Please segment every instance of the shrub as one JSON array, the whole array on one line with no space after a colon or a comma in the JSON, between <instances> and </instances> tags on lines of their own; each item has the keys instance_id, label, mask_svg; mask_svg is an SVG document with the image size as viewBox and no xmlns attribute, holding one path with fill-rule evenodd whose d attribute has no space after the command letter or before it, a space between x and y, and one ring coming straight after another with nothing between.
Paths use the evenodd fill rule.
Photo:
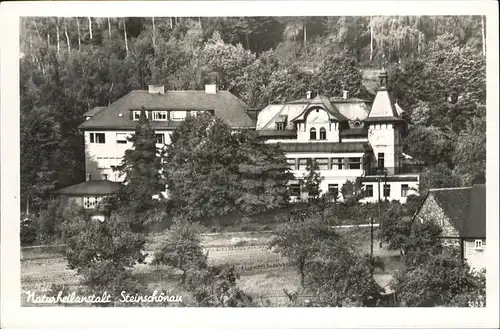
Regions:
<instances>
[{"instance_id":1,"label":"shrub","mask_svg":"<svg viewBox=\"0 0 500 329\"><path fill-rule=\"evenodd\" d=\"M103 222L85 219L81 216L76 216L64 224L64 231L67 245L66 256L70 268L75 270L83 277L82 282L90 291L101 291L105 290L118 292L125 287L129 289L137 283L127 284L132 280L130 270L136 263L143 263L146 256L142 251L146 240L142 234L132 232L130 220L125 214L113 213L110 218Z\"/></svg>"},{"instance_id":2,"label":"shrub","mask_svg":"<svg viewBox=\"0 0 500 329\"><path fill-rule=\"evenodd\" d=\"M237 282L239 276L234 267L212 267L191 271L189 275L188 287L193 291L193 295L198 306L203 307L243 307L254 306L253 299L237 286Z\"/></svg>"},{"instance_id":3,"label":"shrub","mask_svg":"<svg viewBox=\"0 0 500 329\"><path fill-rule=\"evenodd\" d=\"M182 278L181 282L184 283L186 278L187 270L192 267L197 268L203 268L207 267L207 256L203 251L200 241L199 232L201 228L198 224L189 223L181 220L177 220L168 231L166 240L164 242L160 250L155 253L152 263L154 265L167 265L179 270L182 272Z\"/></svg>"},{"instance_id":4,"label":"shrub","mask_svg":"<svg viewBox=\"0 0 500 329\"><path fill-rule=\"evenodd\" d=\"M27 215L23 215L25 216L21 216L20 225L20 237L21 245L23 246L32 244L36 241L37 237L37 229L36 220L31 217Z\"/></svg>"}]
</instances>

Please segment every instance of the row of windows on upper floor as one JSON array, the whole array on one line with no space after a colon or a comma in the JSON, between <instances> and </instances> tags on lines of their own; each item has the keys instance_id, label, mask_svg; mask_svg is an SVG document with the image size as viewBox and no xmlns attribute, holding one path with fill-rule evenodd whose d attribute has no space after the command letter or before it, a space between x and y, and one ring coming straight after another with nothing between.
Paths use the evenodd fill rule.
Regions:
<instances>
[{"instance_id":1,"label":"row of windows on upper floor","mask_svg":"<svg viewBox=\"0 0 500 329\"><path fill-rule=\"evenodd\" d=\"M290 196L300 196L302 191L302 184L290 184L289 187ZM374 184L363 184L364 194L365 197L374 197ZM340 191L339 184L328 184L328 193L333 196L338 196ZM391 185L389 184L383 184L383 198L391 197ZM410 189L408 184L401 184L401 197L407 197L409 193ZM392 197L395 197L394 194Z\"/></svg>"},{"instance_id":2,"label":"row of windows on upper floor","mask_svg":"<svg viewBox=\"0 0 500 329\"><path fill-rule=\"evenodd\" d=\"M146 117L151 120L156 121L180 121L184 120L188 116L196 116L202 113L207 113L214 114L214 110L210 110L163 110L145 111ZM140 119L141 111L135 109L132 113L132 119L137 122Z\"/></svg>"},{"instance_id":3,"label":"row of windows on upper floor","mask_svg":"<svg viewBox=\"0 0 500 329\"><path fill-rule=\"evenodd\" d=\"M362 165L362 158L358 157L341 158L332 158L287 158L287 162L291 170L306 170L308 166L314 164L317 170L357 170L361 169Z\"/></svg>"},{"instance_id":4,"label":"row of windows on upper floor","mask_svg":"<svg viewBox=\"0 0 500 329\"><path fill-rule=\"evenodd\" d=\"M90 143L97 144L105 144L106 142L106 134L104 133L90 133ZM116 143L119 144L127 144L128 140L126 139L131 135L127 133L116 133ZM166 139L164 133L156 133L155 135L156 143L159 144L165 144Z\"/></svg>"}]
</instances>

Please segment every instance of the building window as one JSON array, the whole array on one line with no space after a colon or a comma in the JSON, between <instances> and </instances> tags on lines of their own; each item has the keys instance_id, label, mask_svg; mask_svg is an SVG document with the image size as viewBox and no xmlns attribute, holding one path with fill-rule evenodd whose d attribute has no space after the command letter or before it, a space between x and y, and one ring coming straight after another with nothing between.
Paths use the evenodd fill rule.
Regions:
<instances>
[{"instance_id":1,"label":"building window","mask_svg":"<svg viewBox=\"0 0 500 329\"><path fill-rule=\"evenodd\" d=\"M320 140L326 140L326 129L322 127L320 130Z\"/></svg>"},{"instance_id":2,"label":"building window","mask_svg":"<svg viewBox=\"0 0 500 329\"><path fill-rule=\"evenodd\" d=\"M117 144L127 144L127 134L125 133L116 133L116 140Z\"/></svg>"},{"instance_id":3,"label":"building window","mask_svg":"<svg viewBox=\"0 0 500 329\"><path fill-rule=\"evenodd\" d=\"M90 209L95 208L95 207L99 201L100 202L102 198L101 196L84 196L83 200L83 204L85 209Z\"/></svg>"},{"instance_id":4,"label":"building window","mask_svg":"<svg viewBox=\"0 0 500 329\"><path fill-rule=\"evenodd\" d=\"M316 168L319 170L328 170L328 158L319 158L315 159Z\"/></svg>"},{"instance_id":5,"label":"building window","mask_svg":"<svg viewBox=\"0 0 500 329\"><path fill-rule=\"evenodd\" d=\"M311 128L310 131L310 139L312 140L316 140L316 130L315 128Z\"/></svg>"},{"instance_id":6,"label":"building window","mask_svg":"<svg viewBox=\"0 0 500 329\"><path fill-rule=\"evenodd\" d=\"M479 240L475 240L475 249L483 249L483 241L478 239Z\"/></svg>"},{"instance_id":7,"label":"building window","mask_svg":"<svg viewBox=\"0 0 500 329\"><path fill-rule=\"evenodd\" d=\"M299 159L298 169L301 170L305 170L307 169L308 159L306 158L303 158Z\"/></svg>"},{"instance_id":8,"label":"building window","mask_svg":"<svg viewBox=\"0 0 500 329\"><path fill-rule=\"evenodd\" d=\"M328 184L328 193L333 196L338 198L339 190L338 184Z\"/></svg>"},{"instance_id":9,"label":"building window","mask_svg":"<svg viewBox=\"0 0 500 329\"><path fill-rule=\"evenodd\" d=\"M332 161L332 168L330 169L335 169L342 170L343 168L343 158L333 158Z\"/></svg>"},{"instance_id":10,"label":"building window","mask_svg":"<svg viewBox=\"0 0 500 329\"><path fill-rule=\"evenodd\" d=\"M133 119L134 121L138 121L139 120L141 115L141 111L133 111ZM146 118L148 118L148 111L144 111Z\"/></svg>"},{"instance_id":11,"label":"building window","mask_svg":"<svg viewBox=\"0 0 500 329\"><path fill-rule=\"evenodd\" d=\"M101 144L105 143L105 133L90 133L90 143L96 143Z\"/></svg>"},{"instance_id":12,"label":"building window","mask_svg":"<svg viewBox=\"0 0 500 329\"><path fill-rule=\"evenodd\" d=\"M373 190L373 185L371 184L367 185L365 185L365 189L366 197L373 197L374 189Z\"/></svg>"},{"instance_id":13,"label":"building window","mask_svg":"<svg viewBox=\"0 0 500 329\"><path fill-rule=\"evenodd\" d=\"M186 115L186 111L171 111L171 119L174 120L180 121L185 119Z\"/></svg>"},{"instance_id":14,"label":"building window","mask_svg":"<svg viewBox=\"0 0 500 329\"><path fill-rule=\"evenodd\" d=\"M348 169L361 169L361 158L348 158Z\"/></svg>"},{"instance_id":15,"label":"building window","mask_svg":"<svg viewBox=\"0 0 500 329\"><path fill-rule=\"evenodd\" d=\"M383 169L385 168L385 164L384 153L378 153L378 167L379 169Z\"/></svg>"},{"instance_id":16,"label":"building window","mask_svg":"<svg viewBox=\"0 0 500 329\"><path fill-rule=\"evenodd\" d=\"M167 111L153 111L153 120L158 121L167 121Z\"/></svg>"},{"instance_id":17,"label":"building window","mask_svg":"<svg viewBox=\"0 0 500 329\"><path fill-rule=\"evenodd\" d=\"M384 184L383 189L383 196L386 197L390 197L390 194L391 188L389 184Z\"/></svg>"},{"instance_id":18,"label":"building window","mask_svg":"<svg viewBox=\"0 0 500 329\"><path fill-rule=\"evenodd\" d=\"M155 134L156 142L158 144L165 144L165 138L164 134Z\"/></svg>"},{"instance_id":19,"label":"building window","mask_svg":"<svg viewBox=\"0 0 500 329\"><path fill-rule=\"evenodd\" d=\"M402 184L401 187L401 197L407 197L408 195L409 188L408 184Z\"/></svg>"},{"instance_id":20,"label":"building window","mask_svg":"<svg viewBox=\"0 0 500 329\"><path fill-rule=\"evenodd\" d=\"M290 196L292 196L299 197L300 195L301 189L300 184L290 184L289 187L289 192Z\"/></svg>"},{"instance_id":21,"label":"building window","mask_svg":"<svg viewBox=\"0 0 500 329\"><path fill-rule=\"evenodd\" d=\"M278 123L276 123L277 130L284 130L284 123L280 122Z\"/></svg>"},{"instance_id":22,"label":"building window","mask_svg":"<svg viewBox=\"0 0 500 329\"><path fill-rule=\"evenodd\" d=\"M294 158L287 158L287 162L290 168L290 169L295 170L296 168L296 159Z\"/></svg>"}]
</instances>

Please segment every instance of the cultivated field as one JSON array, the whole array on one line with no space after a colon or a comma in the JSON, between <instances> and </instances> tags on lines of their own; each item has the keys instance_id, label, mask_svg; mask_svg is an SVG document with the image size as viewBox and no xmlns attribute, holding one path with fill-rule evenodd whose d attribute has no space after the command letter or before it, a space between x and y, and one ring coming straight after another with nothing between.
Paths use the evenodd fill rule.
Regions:
<instances>
[{"instance_id":1,"label":"cultivated field","mask_svg":"<svg viewBox=\"0 0 500 329\"><path fill-rule=\"evenodd\" d=\"M283 291L284 287L289 291L295 291L299 285L299 278L293 267L290 267L287 260L268 249L266 245L272 237L271 232L238 232L236 233L219 233L203 235L203 245L209 254L209 263L214 264L223 264L234 265L239 270L240 276L239 284L242 289L256 298L263 297L268 298L272 306L281 306L288 300ZM35 248L22 250L23 258L21 265L21 287L23 291L35 291L39 293L47 293L53 284L66 285L71 289L77 288L79 279L75 272L67 268L67 261L56 248L39 250ZM184 300L190 300L190 294L181 287L176 280L168 275L164 268L145 264L135 266L134 271L138 278L152 288L176 294L182 295ZM387 267L384 273L377 273L376 278L379 283L388 283L392 274L399 266L395 252L389 252L380 248L377 241L374 245L374 254L383 257ZM358 245L360 252L370 252L370 234L368 228L344 229L347 235ZM155 234L150 237L146 248L150 259L152 252L160 246L163 234ZM30 306L26 301L26 294L22 293L21 300L23 306Z\"/></svg>"}]
</instances>

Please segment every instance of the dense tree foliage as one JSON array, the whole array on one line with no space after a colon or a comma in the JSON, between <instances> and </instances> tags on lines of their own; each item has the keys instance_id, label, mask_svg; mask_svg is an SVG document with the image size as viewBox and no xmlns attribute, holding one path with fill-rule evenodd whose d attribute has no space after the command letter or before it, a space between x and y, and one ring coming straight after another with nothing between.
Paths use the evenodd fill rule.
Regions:
<instances>
[{"instance_id":1,"label":"dense tree foliage","mask_svg":"<svg viewBox=\"0 0 500 329\"><path fill-rule=\"evenodd\" d=\"M171 142L166 148L166 154L163 168L167 179L168 189L172 199L178 203L180 212L185 218L198 220L209 217L237 212L248 215L278 208L286 204L288 197L287 182L291 178L284 154L279 148L257 139L255 132L242 130L234 133L230 127L220 119L207 113L192 117L188 117L171 136Z\"/></svg>"},{"instance_id":2,"label":"dense tree foliage","mask_svg":"<svg viewBox=\"0 0 500 329\"><path fill-rule=\"evenodd\" d=\"M145 237L140 233L134 233L131 229L131 218L125 214L114 213L110 218L103 221L85 219L83 216L75 216L64 223L64 233L66 245L66 257L70 268L76 270L82 277L82 282L88 289L100 293L111 288L114 294L119 295L121 291L139 287L131 275L131 269L135 264L144 262L146 256L143 252Z\"/></svg>"}]
</instances>

